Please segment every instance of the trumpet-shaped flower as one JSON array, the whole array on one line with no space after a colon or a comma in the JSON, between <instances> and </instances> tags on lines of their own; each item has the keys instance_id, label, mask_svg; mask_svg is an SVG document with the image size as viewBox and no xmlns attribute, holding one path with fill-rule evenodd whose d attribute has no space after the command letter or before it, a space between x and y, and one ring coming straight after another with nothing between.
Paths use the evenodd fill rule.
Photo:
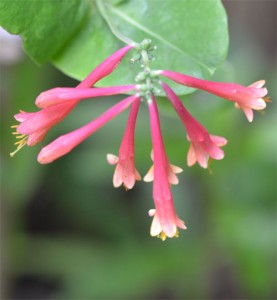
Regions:
<instances>
[{"instance_id":1,"label":"trumpet-shaped flower","mask_svg":"<svg viewBox=\"0 0 277 300\"><path fill-rule=\"evenodd\" d=\"M67 114L75 107L75 103L66 104L62 103L54 106L43 109L37 112L32 112L30 113L21 111L13 117L21 124L17 125L11 126L17 130L13 134L18 135L15 137L21 140L14 145L17 145L17 149L9 155L13 156L26 144L29 146L33 146L43 140L49 129L64 119Z\"/></svg>"},{"instance_id":2,"label":"trumpet-shaped flower","mask_svg":"<svg viewBox=\"0 0 277 300\"><path fill-rule=\"evenodd\" d=\"M38 156L38 160L41 164L45 164L50 163L71 151L74 148L87 138L89 136L127 108L132 102L138 99L138 95L132 95L113 106L96 119L80 128L69 133L61 136L43 148L40 152Z\"/></svg>"},{"instance_id":3,"label":"trumpet-shaped flower","mask_svg":"<svg viewBox=\"0 0 277 300\"><path fill-rule=\"evenodd\" d=\"M39 111L30 113L22 111L18 114L14 118L22 124L11 126L17 130L13 133L21 140L16 143L17 149L9 155L14 156L24 145L33 146L43 140L48 131L54 126L61 121L73 110L80 100L77 96L76 100L56 104L45 108ZM104 77L110 74L117 66L121 60L132 47L133 46L128 45L115 52L94 69L75 89L80 89L89 88ZM55 102L52 98L53 105Z\"/></svg>"},{"instance_id":4,"label":"trumpet-shaped flower","mask_svg":"<svg viewBox=\"0 0 277 300\"><path fill-rule=\"evenodd\" d=\"M179 180L176 174L180 173L183 171L180 167L167 163L167 174L168 180L170 184L177 185L179 182ZM149 182L153 181L154 177L154 165L152 165L147 173L144 177L143 179L145 182ZM153 150L151 150L151 156L150 154L152 161L154 161L154 157Z\"/></svg>"},{"instance_id":5,"label":"trumpet-shaped flower","mask_svg":"<svg viewBox=\"0 0 277 300\"><path fill-rule=\"evenodd\" d=\"M77 98L81 100L89 98L106 96L115 95L128 92L135 89L137 85L127 85L125 86L115 86L100 88L86 88L82 89L70 88L56 88L43 92L37 97L36 102L37 107L44 108L48 107L62 103L68 103L76 101Z\"/></svg>"},{"instance_id":6,"label":"trumpet-shaped flower","mask_svg":"<svg viewBox=\"0 0 277 300\"><path fill-rule=\"evenodd\" d=\"M158 111L154 95L151 100L148 100L148 105L149 109L152 143L154 155L154 172L153 195L156 210L150 210L150 216L154 216L150 231L151 236L159 236L163 241L167 237L174 237L178 236L178 232L177 228L186 229L184 222L179 219L175 211L172 194L171 193L167 170L168 162L162 138Z\"/></svg>"},{"instance_id":7,"label":"trumpet-shaped flower","mask_svg":"<svg viewBox=\"0 0 277 300\"><path fill-rule=\"evenodd\" d=\"M126 189L132 189L134 185L136 180L141 180L141 177L135 167L134 158L134 137L136 120L140 104L140 100L138 99L132 103L130 112L126 128L121 145L119 151L119 155L118 157L112 154L108 154L107 157L108 163L112 165L116 164L116 166L113 178L113 185L117 188L123 184Z\"/></svg>"},{"instance_id":8,"label":"trumpet-shaped flower","mask_svg":"<svg viewBox=\"0 0 277 300\"><path fill-rule=\"evenodd\" d=\"M186 109L179 98L167 84L163 83L162 82L162 86L165 91L168 98L179 116L185 127L187 131L187 138L191 143L188 154L187 158L187 162L188 166L193 166L197 161L201 167L206 168L208 167L208 161L209 157L218 160L222 159L224 156L224 152L220 147L225 145L228 142L225 138L208 134L208 131L194 118L190 114Z\"/></svg>"},{"instance_id":9,"label":"trumpet-shaped flower","mask_svg":"<svg viewBox=\"0 0 277 300\"><path fill-rule=\"evenodd\" d=\"M235 102L235 106L242 109L245 115L249 122L253 122L253 110L263 110L266 106L266 102L269 102L268 98L264 98L267 94L267 90L264 86L266 81L262 80L258 81L246 87L235 83L214 82L206 80L199 79L194 77L179 73L166 70L162 70L160 74L176 82L189 87L200 89L218 96L225 99Z\"/></svg>"},{"instance_id":10,"label":"trumpet-shaped flower","mask_svg":"<svg viewBox=\"0 0 277 300\"><path fill-rule=\"evenodd\" d=\"M49 129L64 119L67 114L76 106L76 99L79 99L78 102L83 99L94 97L113 95L127 92L136 88L136 85L131 85L127 86L122 86L102 88L89 88L85 89L69 88L56 88L42 93L37 99L38 106L45 108L37 112L28 113L23 111L13 117L22 124L14 126L16 130L15 134L20 134L19 138L23 138L23 140L28 146L32 146L43 140ZM23 144L21 140L19 143Z\"/></svg>"}]
</instances>

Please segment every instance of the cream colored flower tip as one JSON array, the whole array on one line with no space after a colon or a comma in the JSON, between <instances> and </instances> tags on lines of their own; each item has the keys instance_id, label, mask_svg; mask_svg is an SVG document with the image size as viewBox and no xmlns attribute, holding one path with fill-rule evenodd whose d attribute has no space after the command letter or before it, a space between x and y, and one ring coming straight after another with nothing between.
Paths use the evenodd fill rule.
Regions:
<instances>
[{"instance_id":1,"label":"cream colored flower tip","mask_svg":"<svg viewBox=\"0 0 277 300\"><path fill-rule=\"evenodd\" d=\"M256 82L254 82L254 83L249 85L249 87L260 88L264 86L266 82L265 80L260 80Z\"/></svg>"},{"instance_id":2,"label":"cream colored flower tip","mask_svg":"<svg viewBox=\"0 0 277 300\"><path fill-rule=\"evenodd\" d=\"M111 154L107 154L106 159L107 157L107 160L110 165L114 165L114 164L118 163L118 156Z\"/></svg>"},{"instance_id":3,"label":"cream colored flower tip","mask_svg":"<svg viewBox=\"0 0 277 300\"><path fill-rule=\"evenodd\" d=\"M182 220L181 220L176 216L174 220L165 226L162 226L161 220L159 218L156 213L156 209L150 209L148 213L150 217L154 217L153 218L150 230L150 235L154 237L155 235L163 241L165 241L167 237L171 238L175 237L179 237L179 232L177 228L178 227L185 230L187 228Z\"/></svg>"}]
</instances>

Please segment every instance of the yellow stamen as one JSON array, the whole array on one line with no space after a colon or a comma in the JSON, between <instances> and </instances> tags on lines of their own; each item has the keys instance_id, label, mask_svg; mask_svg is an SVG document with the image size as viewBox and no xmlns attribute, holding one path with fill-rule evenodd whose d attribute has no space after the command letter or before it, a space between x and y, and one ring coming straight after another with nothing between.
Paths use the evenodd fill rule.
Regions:
<instances>
[{"instance_id":1,"label":"yellow stamen","mask_svg":"<svg viewBox=\"0 0 277 300\"><path fill-rule=\"evenodd\" d=\"M14 144L14 145L23 144L25 142L25 138L15 143Z\"/></svg>"},{"instance_id":2,"label":"yellow stamen","mask_svg":"<svg viewBox=\"0 0 277 300\"><path fill-rule=\"evenodd\" d=\"M27 135L24 134L22 134L15 137L17 139L21 139L25 137Z\"/></svg>"},{"instance_id":3,"label":"yellow stamen","mask_svg":"<svg viewBox=\"0 0 277 300\"><path fill-rule=\"evenodd\" d=\"M270 100L270 96L266 97L265 97L262 99L266 102L273 102Z\"/></svg>"},{"instance_id":4,"label":"yellow stamen","mask_svg":"<svg viewBox=\"0 0 277 300\"><path fill-rule=\"evenodd\" d=\"M165 232L162 231L161 233L157 235L157 238L162 239L160 240L165 241L167 237L165 233ZM179 236L179 232L177 228L174 236L174 237L178 238Z\"/></svg>"},{"instance_id":5,"label":"yellow stamen","mask_svg":"<svg viewBox=\"0 0 277 300\"><path fill-rule=\"evenodd\" d=\"M159 238L163 241L165 241L167 236L166 235L163 231L157 236Z\"/></svg>"},{"instance_id":6,"label":"yellow stamen","mask_svg":"<svg viewBox=\"0 0 277 300\"><path fill-rule=\"evenodd\" d=\"M10 156L13 157L20 149L24 147L27 142L27 138L26 136L26 140L21 142L17 147L17 148L14 152L10 153Z\"/></svg>"},{"instance_id":7,"label":"yellow stamen","mask_svg":"<svg viewBox=\"0 0 277 300\"><path fill-rule=\"evenodd\" d=\"M16 131L11 133L14 135L16 135L15 139L21 139L21 140L16 142L15 144L17 148L16 149L15 151L10 153L11 158L12 157L22 148L26 145L28 137L28 135L22 134L20 134L20 133ZM17 128L18 126L19 125L15 125L11 126L11 128Z\"/></svg>"}]
</instances>

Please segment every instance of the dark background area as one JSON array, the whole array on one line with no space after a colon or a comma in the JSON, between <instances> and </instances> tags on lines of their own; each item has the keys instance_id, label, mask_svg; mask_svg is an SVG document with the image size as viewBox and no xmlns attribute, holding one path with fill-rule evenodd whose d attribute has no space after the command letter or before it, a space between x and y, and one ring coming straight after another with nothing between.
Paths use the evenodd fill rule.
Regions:
<instances>
[{"instance_id":1,"label":"dark background area","mask_svg":"<svg viewBox=\"0 0 277 300\"><path fill-rule=\"evenodd\" d=\"M212 162L212 174L196 166L189 169L186 165L187 143L184 130L177 117L168 112L161 115L162 129L168 154L172 163L182 167L185 171L179 176L180 184L172 189L178 214L186 223L188 230L181 232L179 238L163 242L149 235L151 220L147 215L148 209L153 207L151 185L139 181L133 190L114 189L112 185L113 168L106 163L106 153L117 153L127 118L127 112L114 120L83 143L70 154L52 164L45 166L39 165L35 160L41 146L23 149L12 160L8 154L14 149L10 126L14 124L13 115L20 109L35 111L34 100L41 91L57 86L74 86L78 84L49 65L37 66L28 57L15 50L18 44L11 44L9 61L1 51L1 97L2 101L1 144L1 275L3 299L206 299L276 299L276 76L276 1L257 1L227 0L223 2L229 16L230 48L227 60L216 72L212 79L216 81L234 81L246 86L260 79L265 79L271 100L263 115L255 112L254 122L250 125L241 111L234 109L231 103L201 92L183 98L184 103L197 119L214 134L228 138L224 160ZM113 99L97 102L83 101L71 115L51 131L47 137L46 142L65 132L72 130L96 117L113 103ZM149 153L151 147L147 109L143 104L138 117L136 136L136 164L142 176L146 173L151 163Z\"/></svg>"}]
</instances>

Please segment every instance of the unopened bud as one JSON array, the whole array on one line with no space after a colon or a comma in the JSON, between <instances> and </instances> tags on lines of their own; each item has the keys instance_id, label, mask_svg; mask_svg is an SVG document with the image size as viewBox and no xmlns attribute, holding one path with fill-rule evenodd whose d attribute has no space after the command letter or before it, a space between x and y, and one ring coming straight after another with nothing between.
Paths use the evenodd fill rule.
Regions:
<instances>
[{"instance_id":1,"label":"unopened bud","mask_svg":"<svg viewBox=\"0 0 277 300\"><path fill-rule=\"evenodd\" d=\"M143 72L142 72L138 73L139 74L135 77L135 81L144 81L146 78L146 74Z\"/></svg>"},{"instance_id":2,"label":"unopened bud","mask_svg":"<svg viewBox=\"0 0 277 300\"><path fill-rule=\"evenodd\" d=\"M130 59L131 63L135 63L136 61L140 60L141 56L139 53L135 53L137 54L133 54L135 55Z\"/></svg>"},{"instance_id":3,"label":"unopened bud","mask_svg":"<svg viewBox=\"0 0 277 300\"><path fill-rule=\"evenodd\" d=\"M141 44L142 45L142 49L144 50L148 50L150 48L152 41L149 39L144 39Z\"/></svg>"},{"instance_id":4,"label":"unopened bud","mask_svg":"<svg viewBox=\"0 0 277 300\"><path fill-rule=\"evenodd\" d=\"M157 95L161 94L161 90L159 88L155 87L154 86L152 90L155 95Z\"/></svg>"}]
</instances>

